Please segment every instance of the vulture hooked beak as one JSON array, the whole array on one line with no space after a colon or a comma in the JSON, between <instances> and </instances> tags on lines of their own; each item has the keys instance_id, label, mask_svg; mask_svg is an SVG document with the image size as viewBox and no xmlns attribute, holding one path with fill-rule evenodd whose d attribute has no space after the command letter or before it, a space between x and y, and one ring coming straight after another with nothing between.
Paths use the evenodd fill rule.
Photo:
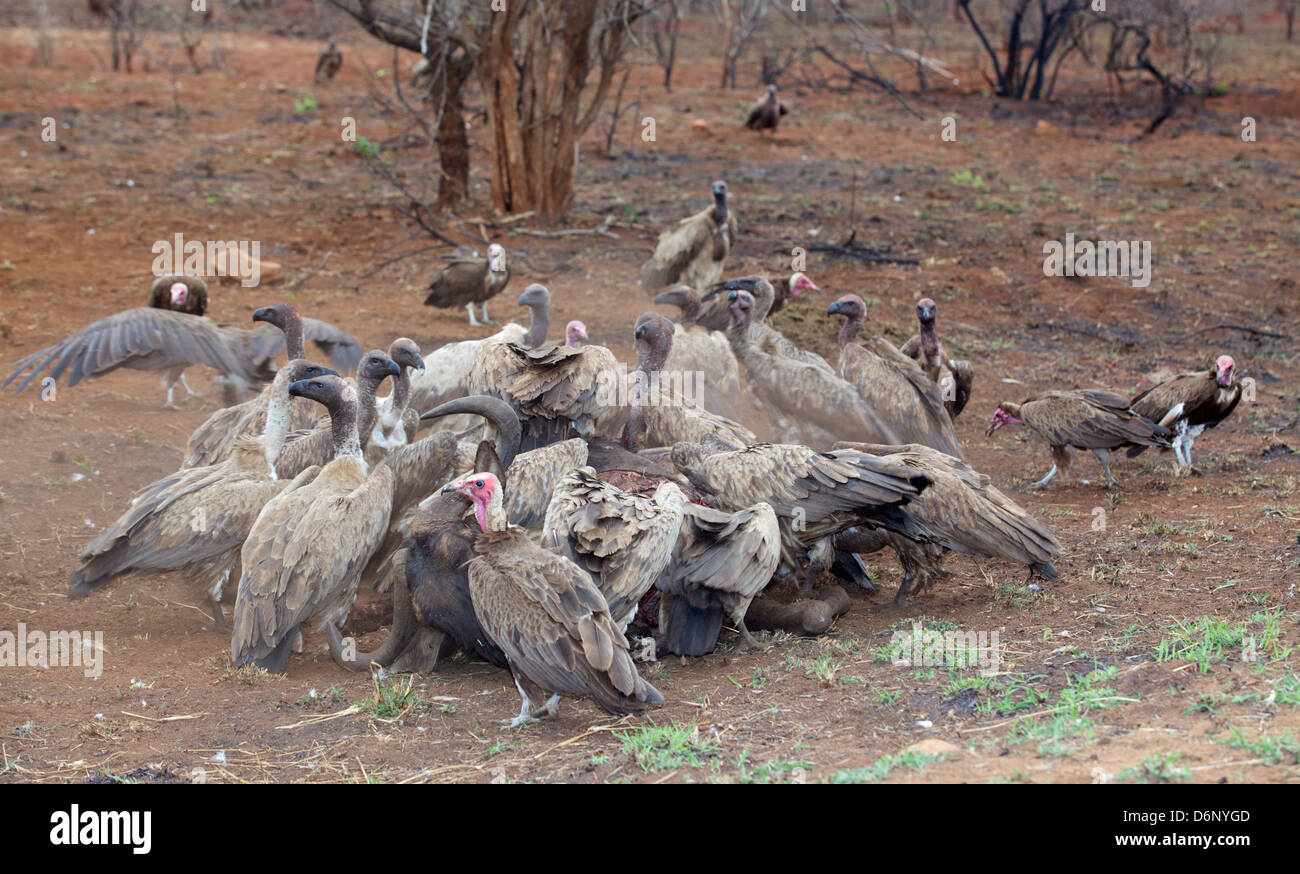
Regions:
<instances>
[{"instance_id":1,"label":"vulture hooked beak","mask_svg":"<svg viewBox=\"0 0 1300 874\"><path fill-rule=\"evenodd\" d=\"M1235 362L1230 356L1224 355L1218 358L1216 362L1217 378L1218 385L1222 387L1227 387L1231 385Z\"/></svg>"},{"instance_id":2,"label":"vulture hooked beak","mask_svg":"<svg viewBox=\"0 0 1300 874\"><path fill-rule=\"evenodd\" d=\"M995 412L992 422L985 432L985 437L991 437L995 431L1008 424L1022 424L1022 420L1020 420L999 407Z\"/></svg>"},{"instance_id":3,"label":"vulture hooked beak","mask_svg":"<svg viewBox=\"0 0 1300 874\"><path fill-rule=\"evenodd\" d=\"M835 315L839 314L852 315L844 309L845 302L841 301L836 301L829 306L827 310L827 315Z\"/></svg>"}]
</instances>

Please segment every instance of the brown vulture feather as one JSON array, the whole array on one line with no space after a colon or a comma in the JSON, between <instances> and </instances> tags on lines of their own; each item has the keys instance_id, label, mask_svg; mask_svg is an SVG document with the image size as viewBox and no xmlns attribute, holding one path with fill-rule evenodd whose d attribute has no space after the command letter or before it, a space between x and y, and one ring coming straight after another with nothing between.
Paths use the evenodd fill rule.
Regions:
<instances>
[{"instance_id":1,"label":"brown vulture feather","mask_svg":"<svg viewBox=\"0 0 1300 874\"><path fill-rule=\"evenodd\" d=\"M1110 469L1109 450L1140 445L1168 447L1171 432L1130 410L1127 399L1111 392L1096 390L1070 391L1049 391L1017 404L1004 401L999 404L985 436L990 436L1005 424L1024 424L1050 443L1054 464L1050 471L1041 479L1032 484L1031 488L1044 488L1057 473L1069 469L1074 448L1093 451L1106 472L1108 488L1116 485Z\"/></svg>"},{"instance_id":2,"label":"brown vulture feather","mask_svg":"<svg viewBox=\"0 0 1300 874\"><path fill-rule=\"evenodd\" d=\"M717 282L722 273L725 260L736 239L738 226L735 214L727 205L727 189L724 182L713 182L714 205L680 222L661 233L653 255L642 268L641 284L646 294L657 295L666 285L685 284L701 292Z\"/></svg>"},{"instance_id":3,"label":"brown vulture feather","mask_svg":"<svg viewBox=\"0 0 1300 874\"><path fill-rule=\"evenodd\" d=\"M778 126L780 118L788 113L787 107L779 101L776 95L777 88L776 84L769 84L767 92L755 100L746 118L745 125L747 129L758 131L770 130L774 132Z\"/></svg>"},{"instance_id":4,"label":"brown vulture feather","mask_svg":"<svg viewBox=\"0 0 1300 874\"><path fill-rule=\"evenodd\" d=\"M319 55L315 70L314 80L316 84L327 84L334 78L341 66L343 58L341 52L337 49L335 40L331 38L326 49Z\"/></svg>"},{"instance_id":5,"label":"brown vulture feather","mask_svg":"<svg viewBox=\"0 0 1300 874\"><path fill-rule=\"evenodd\" d=\"M297 381L289 388L292 395L311 398L329 409L336 455L310 481L285 490L262 509L240 553L243 567L236 598L231 649L233 665L253 664L275 673L282 671L298 629L315 619L321 626L342 624L350 610L364 565L382 541L388 525L393 489L392 470L382 465L367 474L358 433L357 390L336 376Z\"/></svg>"}]
</instances>

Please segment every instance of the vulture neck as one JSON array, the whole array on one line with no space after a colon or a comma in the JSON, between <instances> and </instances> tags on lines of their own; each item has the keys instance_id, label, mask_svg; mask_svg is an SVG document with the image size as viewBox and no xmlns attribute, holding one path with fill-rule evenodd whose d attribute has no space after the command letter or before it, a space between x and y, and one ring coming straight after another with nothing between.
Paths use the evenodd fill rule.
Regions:
<instances>
[{"instance_id":1,"label":"vulture neck","mask_svg":"<svg viewBox=\"0 0 1300 874\"><path fill-rule=\"evenodd\" d=\"M356 407L353 412L353 421L361 434L366 435L367 441L375 423L377 417L375 391L382 378L377 380L369 377L357 376L357 394ZM396 379L400 384L400 376ZM394 392L398 391L395 385Z\"/></svg>"},{"instance_id":2,"label":"vulture neck","mask_svg":"<svg viewBox=\"0 0 1300 874\"><path fill-rule=\"evenodd\" d=\"M287 367L278 371L270 390L267 408L266 419L262 436L262 442L267 462L273 469L285 442L288 430L290 409L293 399L288 392L291 376Z\"/></svg>"},{"instance_id":3,"label":"vulture neck","mask_svg":"<svg viewBox=\"0 0 1300 874\"><path fill-rule=\"evenodd\" d=\"M508 530L508 519L503 503L501 490L494 491L491 498L486 504L475 501L474 505L476 517L483 532L496 532Z\"/></svg>"},{"instance_id":4,"label":"vulture neck","mask_svg":"<svg viewBox=\"0 0 1300 874\"><path fill-rule=\"evenodd\" d=\"M357 408L358 404L357 399L344 397L336 407L330 409L331 424L335 459L350 457L362 460L363 455L358 433ZM372 385L371 406L373 411L373 387Z\"/></svg>"},{"instance_id":5,"label":"vulture neck","mask_svg":"<svg viewBox=\"0 0 1300 874\"><path fill-rule=\"evenodd\" d=\"M715 195L715 204L711 216L713 222L718 226L722 226L727 223L728 213L725 194L720 195Z\"/></svg>"},{"instance_id":6,"label":"vulture neck","mask_svg":"<svg viewBox=\"0 0 1300 874\"><path fill-rule=\"evenodd\" d=\"M549 327L549 303L530 306L531 321L529 330L523 338L522 345L531 348L538 348L545 343Z\"/></svg>"},{"instance_id":7,"label":"vulture neck","mask_svg":"<svg viewBox=\"0 0 1300 874\"><path fill-rule=\"evenodd\" d=\"M296 359L305 358L304 335L302 318L295 312L287 315L283 331L285 335L286 343L287 358L291 361Z\"/></svg>"},{"instance_id":8,"label":"vulture neck","mask_svg":"<svg viewBox=\"0 0 1300 874\"><path fill-rule=\"evenodd\" d=\"M865 320L864 314L853 313L847 317L838 335L838 342L841 349L854 342Z\"/></svg>"},{"instance_id":9,"label":"vulture neck","mask_svg":"<svg viewBox=\"0 0 1300 874\"><path fill-rule=\"evenodd\" d=\"M402 418L409 404L411 389L410 367L402 366L400 374L395 379L389 408L386 412L382 426L389 428L395 427Z\"/></svg>"},{"instance_id":10,"label":"vulture neck","mask_svg":"<svg viewBox=\"0 0 1300 874\"><path fill-rule=\"evenodd\" d=\"M939 349L939 343L934 322L920 322L920 329L919 334L921 341L921 346L924 356L927 361L933 361L937 358Z\"/></svg>"},{"instance_id":11,"label":"vulture neck","mask_svg":"<svg viewBox=\"0 0 1300 874\"><path fill-rule=\"evenodd\" d=\"M701 305L700 295L692 289L688 292L683 290L673 301L680 309L681 313L680 324L685 328L696 324L700 315Z\"/></svg>"}]
</instances>

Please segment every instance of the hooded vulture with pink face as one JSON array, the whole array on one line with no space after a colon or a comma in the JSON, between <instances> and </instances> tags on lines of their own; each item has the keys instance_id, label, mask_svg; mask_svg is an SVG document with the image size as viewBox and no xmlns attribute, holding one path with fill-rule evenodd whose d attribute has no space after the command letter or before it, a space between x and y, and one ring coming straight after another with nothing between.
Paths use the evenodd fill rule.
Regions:
<instances>
[{"instance_id":1,"label":"hooded vulture with pink face","mask_svg":"<svg viewBox=\"0 0 1300 874\"><path fill-rule=\"evenodd\" d=\"M644 291L654 296L665 287L681 283L700 291L713 285L721 276L725 260L736 239L738 228L735 213L727 206L727 188L725 182L717 181L712 186L714 205L666 230L660 235L652 258L643 266L641 282Z\"/></svg>"},{"instance_id":2,"label":"hooded vulture with pink face","mask_svg":"<svg viewBox=\"0 0 1300 874\"><path fill-rule=\"evenodd\" d=\"M1213 367L1205 370L1182 374L1160 383L1135 397L1131 405L1133 411L1173 432L1172 448L1177 458L1175 472L1192 470L1191 450L1196 438L1207 429L1216 427L1231 414L1241 399L1242 385L1237 378L1234 360L1226 354L1218 357ZM1130 457L1140 454L1146 447L1138 444L1127 451Z\"/></svg>"},{"instance_id":3,"label":"hooded vulture with pink face","mask_svg":"<svg viewBox=\"0 0 1300 874\"><path fill-rule=\"evenodd\" d=\"M1110 469L1110 450L1136 446L1169 447L1171 431L1132 411L1126 398L1110 392L1097 390L1048 391L1020 403L1001 402L997 407L992 422L986 432L986 438L1005 425L1025 425L1049 442L1054 463L1050 471L1041 479L1031 484L1030 488L1044 488L1058 472L1068 470L1075 449L1090 449L1105 469L1108 487L1114 488L1116 484Z\"/></svg>"},{"instance_id":4,"label":"hooded vulture with pink face","mask_svg":"<svg viewBox=\"0 0 1300 874\"><path fill-rule=\"evenodd\" d=\"M937 306L932 299L926 298L917 303L917 314L920 327L919 333L908 340L900 350L903 354L916 361L929 378L940 386L946 411L954 420L963 410L969 399L973 383L973 367L969 361L949 359L939 342L935 328Z\"/></svg>"},{"instance_id":5,"label":"hooded vulture with pink face","mask_svg":"<svg viewBox=\"0 0 1300 874\"><path fill-rule=\"evenodd\" d=\"M928 379L915 362L903 355L883 337L877 336L864 343L856 339L865 317L866 305L858 295L850 294L842 297L830 306L827 313L847 316L838 337L840 348L839 376L857 388L859 395L891 423L900 440L925 445L960 459L962 455L950 418L944 409L939 387Z\"/></svg>"},{"instance_id":6,"label":"hooded vulture with pink face","mask_svg":"<svg viewBox=\"0 0 1300 874\"><path fill-rule=\"evenodd\" d=\"M368 473L358 433L357 390L337 376L328 376L294 382L289 393L314 400L329 409L335 457L313 476L306 471L263 508L241 550L243 572L238 585L231 648L232 663L237 667L252 663L271 672L282 672L298 630L314 620L322 626L342 624L350 610L364 565L382 542L388 526L394 481L391 469L382 465Z\"/></svg>"},{"instance_id":7,"label":"hooded vulture with pink face","mask_svg":"<svg viewBox=\"0 0 1300 874\"><path fill-rule=\"evenodd\" d=\"M590 696L605 712L620 716L663 704L662 694L639 675L629 652L627 640L611 615L608 604L589 574L575 563L531 543L520 528L508 526L501 485L492 472L478 472L446 485L443 490L467 496L474 504L476 520L482 532L474 542L475 557L468 564L469 587L474 610L483 629L504 653L522 698L521 712L508 726L534 721L533 704L549 694L541 713L555 714L560 694Z\"/></svg>"},{"instance_id":8,"label":"hooded vulture with pink face","mask_svg":"<svg viewBox=\"0 0 1300 874\"><path fill-rule=\"evenodd\" d=\"M783 294L778 294L770 282L759 276L742 277L735 280L715 283L703 297L688 286L676 286L656 295L654 302L672 304L682 310L680 322L684 327L699 326L709 331L726 332L731 322L726 293L736 287L743 287L760 300L767 294L772 294L772 301L765 313L770 314L779 311L786 301L806 291L815 292L821 290L803 272L794 272L783 285ZM731 286L735 282L741 282L743 286Z\"/></svg>"},{"instance_id":9,"label":"hooded vulture with pink face","mask_svg":"<svg viewBox=\"0 0 1300 874\"><path fill-rule=\"evenodd\" d=\"M200 277L169 274L157 277L151 286L149 307L189 313L198 317L206 314L209 302L207 283Z\"/></svg>"}]
</instances>

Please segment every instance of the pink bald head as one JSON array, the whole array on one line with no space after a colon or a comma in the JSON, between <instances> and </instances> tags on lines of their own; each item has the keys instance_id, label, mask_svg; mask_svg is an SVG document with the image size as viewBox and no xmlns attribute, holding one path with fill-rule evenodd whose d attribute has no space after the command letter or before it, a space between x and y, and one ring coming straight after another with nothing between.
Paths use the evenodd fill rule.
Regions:
<instances>
[{"instance_id":1,"label":"pink bald head","mask_svg":"<svg viewBox=\"0 0 1300 874\"><path fill-rule=\"evenodd\" d=\"M1226 354L1218 357L1215 364L1218 384L1225 387L1231 385L1235 363L1232 357Z\"/></svg>"},{"instance_id":2,"label":"pink bald head","mask_svg":"<svg viewBox=\"0 0 1300 874\"><path fill-rule=\"evenodd\" d=\"M170 292L171 302L174 307L180 307L185 305L188 295L188 286L182 282L172 283L169 290Z\"/></svg>"},{"instance_id":3,"label":"pink bald head","mask_svg":"<svg viewBox=\"0 0 1300 874\"><path fill-rule=\"evenodd\" d=\"M567 324L565 333L567 346L576 347L588 341L587 327L582 321L574 320Z\"/></svg>"},{"instance_id":4,"label":"pink bald head","mask_svg":"<svg viewBox=\"0 0 1300 874\"><path fill-rule=\"evenodd\" d=\"M791 277L790 284L790 297L794 297L803 291L808 291L815 292L820 290L803 272L797 272Z\"/></svg>"},{"instance_id":5,"label":"pink bald head","mask_svg":"<svg viewBox=\"0 0 1300 874\"><path fill-rule=\"evenodd\" d=\"M477 520L483 531L488 531L487 509L494 496L499 490L499 484L495 476L489 472L481 472L471 474L448 484L442 489L442 493L455 492L468 498L473 502Z\"/></svg>"}]
</instances>

